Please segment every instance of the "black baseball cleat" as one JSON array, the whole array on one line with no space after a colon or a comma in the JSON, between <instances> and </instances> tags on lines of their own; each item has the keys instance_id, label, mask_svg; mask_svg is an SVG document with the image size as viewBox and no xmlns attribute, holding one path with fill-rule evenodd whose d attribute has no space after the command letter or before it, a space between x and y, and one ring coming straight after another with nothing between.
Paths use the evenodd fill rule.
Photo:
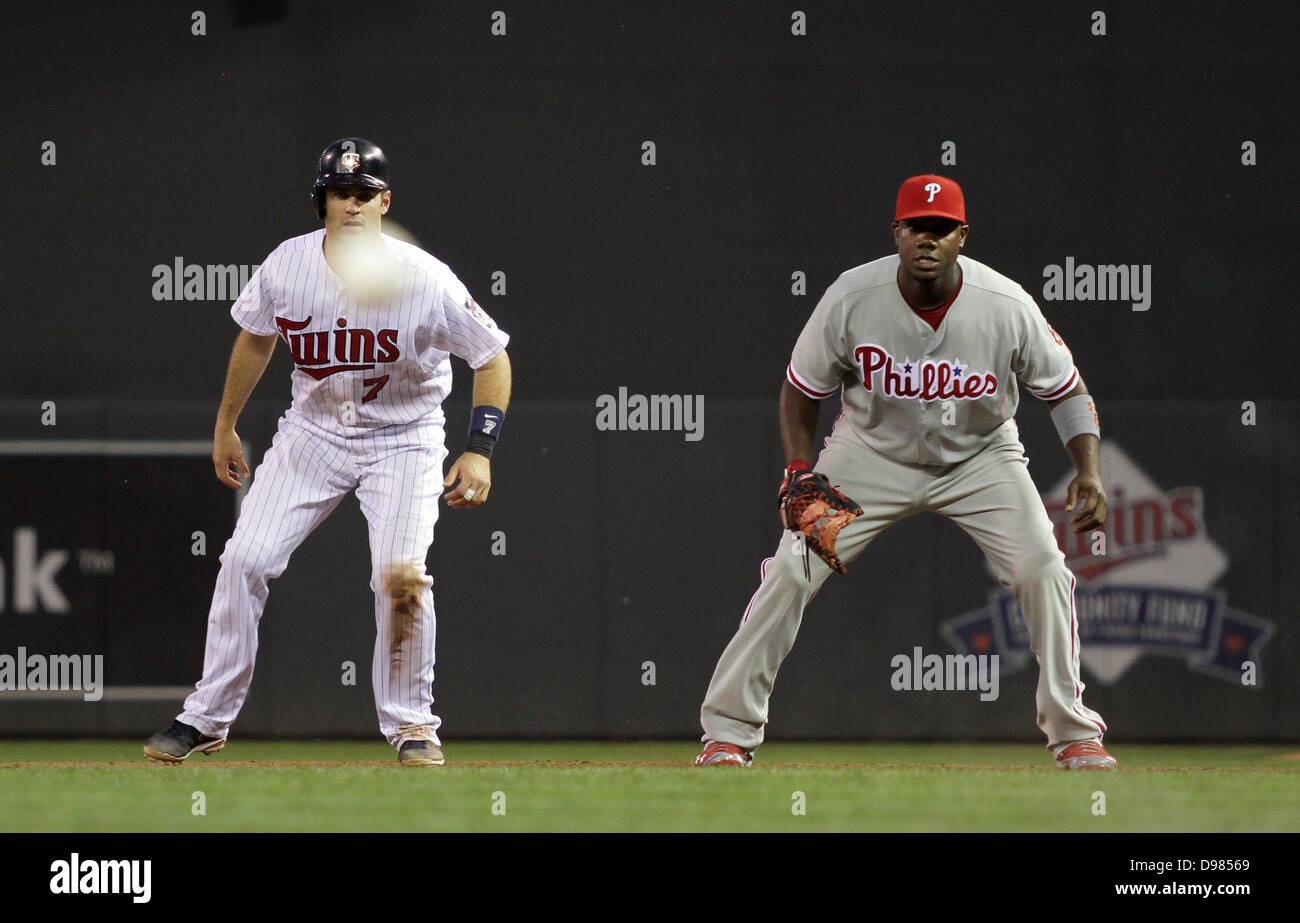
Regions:
<instances>
[{"instance_id":1,"label":"black baseball cleat","mask_svg":"<svg viewBox=\"0 0 1300 923\"><path fill-rule=\"evenodd\" d=\"M225 744L225 738L216 738L203 735L197 728L175 720L169 728L154 735L146 742L143 749L144 755L155 761L170 763L179 763L196 751L209 755L223 748Z\"/></svg>"},{"instance_id":2,"label":"black baseball cleat","mask_svg":"<svg viewBox=\"0 0 1300 923\"><path fill-rule=\"evenodd\" d=\"M398 752L399 761L401 765L406 766L444 765L445 761L444 756L440 748L430 740L409 740L402 744Z\"/></svg>"}]
</instances>

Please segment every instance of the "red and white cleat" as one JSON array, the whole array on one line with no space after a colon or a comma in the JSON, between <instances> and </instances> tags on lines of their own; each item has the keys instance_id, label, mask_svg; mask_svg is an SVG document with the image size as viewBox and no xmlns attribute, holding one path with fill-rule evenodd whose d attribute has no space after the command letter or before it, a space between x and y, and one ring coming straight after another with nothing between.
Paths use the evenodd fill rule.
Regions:
<instances>
[{"instance_id":1,"label":"red and white cleat","mask_svg":"<svg viewBox=\"0 0 1300 923\"><path fill-rule=\"evenodd\" d=\"M1100 738L1091 740L1074 742L1064 747L1056 754L1055 763L1060 769L1072 770L1113 771L1117 769L1117 761L1102 747Z\"/></svg>"},{"instance_id":2,"label":"red and white cleat","mask_svg":"<svg viewBox=\"0 0 1300 923\"><path fill-rule=\"evenodd\" d=\"M695 759L694 765L698 767L707 766L734 766L747 767L751 765L753 760L752 752L733 744L715 741L707 741L703 750Z\"/></svg>"}]
</instances>

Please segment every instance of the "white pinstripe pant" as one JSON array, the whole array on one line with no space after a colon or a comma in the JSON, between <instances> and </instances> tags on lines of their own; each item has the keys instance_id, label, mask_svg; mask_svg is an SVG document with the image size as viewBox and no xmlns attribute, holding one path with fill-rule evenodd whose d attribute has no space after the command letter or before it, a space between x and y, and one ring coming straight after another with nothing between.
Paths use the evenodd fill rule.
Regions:
<instances>
[{"instance_id":1,"label":"white pinstripe pant","mask_svg":"<svg viewBox=\"0 0 1300 923\"><path fill-rule=\"evenodd\" d=\"M900 464L873 450L845 425L839 425L814 467L865 510L837 536L837 552L847 567L888 525L919 512L934 511L954 521L976 541L997 574L1016 593L1040 670L1036 694L1037 722L1053 749L1069 742L1097 738L1107 729L1099 714L1082 704L1077 623L1073 594L1075 582L1056 543L1051 522L1030 476L1019 439L1005 431L977 455L948 469ZM738 629L719 660L700 713L705 738L753 749L763 742L770 698L778 669L792 647L806 607L832 571L818 556L809 554L811 580L804 577L802 556L791 532L786 531L775 556L763 562L763 581L754 595Z\"/></svg>"},{"instance_id":2,"label":"white pinstripe pant","mask_svg":"<svg viewBox=\"0 0 1300 923\"><path fill-rule=\"evenodd\" d=\"M431 422L388 428L364 437L346 437L322 431L291 410L282 420L272 445L258 466L233 533L223 551L208 622L203 675L178 718L209 736L225 737L245 701L252 678L258 642L258 627L268 595L268 581L283 573L293 552L353 488L368 522L371 559L371 587L375 594L376 640L372 663L372 680L381 733L396 747L408 739L437 739L440 719L432 713L435 627L432 581L424 569L437 517L446 451L441 425Z\"/></svg>"}]
</instances>

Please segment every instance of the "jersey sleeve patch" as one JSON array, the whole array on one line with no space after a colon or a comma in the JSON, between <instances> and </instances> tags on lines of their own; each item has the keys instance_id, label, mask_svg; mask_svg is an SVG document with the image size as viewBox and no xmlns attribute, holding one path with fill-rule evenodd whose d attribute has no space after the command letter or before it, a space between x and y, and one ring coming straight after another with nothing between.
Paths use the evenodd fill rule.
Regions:
<instances>
[{"instance_id":1,"label":"jersey sleeve patch","mask_svg":"<svg viewBox=\"0 0 1300 923\"><path fill-rule=\"evenodd\" d=\"M1043 400L1054 400L1071 390L1078 381L1079 377L1071 352L1063 338L1032 303L1027 305L1016 356L1011 369L1025 390Z\"/></svg>"},{"instance_id":2,"label":"jersey sleeve patch","mask_svg":"<svg viewBox=\"0 0 1300 923\"><path fill-rule=\"evenodd\" d=\"M432 343L434 347L460 357L476 370L489 361L507 345L509 337L472 297L461 281L448 273L441 290L434 316Z\"/></svg>"},{"instance_id":3,"label":"jersey sleeve patch","mask_svg":"<svg viewBox=\"0 0 1300 923\"><path fill-rule=\"evenodd\" d=\"M466 295L464 302L462 306L478 324L487 330L495 332L498 328L495 322L470 295Z\"/></svg>"}]
</instances>

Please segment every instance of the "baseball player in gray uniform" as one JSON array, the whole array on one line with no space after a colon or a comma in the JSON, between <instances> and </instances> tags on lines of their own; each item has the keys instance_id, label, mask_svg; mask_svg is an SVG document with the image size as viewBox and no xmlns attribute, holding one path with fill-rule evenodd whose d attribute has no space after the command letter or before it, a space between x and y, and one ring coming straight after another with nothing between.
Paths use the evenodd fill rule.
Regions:
<instances>
[{"instance_id":1,"label":"baseball player in gray uniform","mask_svg":"<svg viewBox=\"0 0 1300 923\"><path fill-rule=\"evenodd\" d=\"M1050 520L1031 478L1014 419L1021 386L1050 405L1052 418L1077 471L1068 488L1067 506L1075 533L1101 528L1108 510L1099 464L1099 422L1093 402L1068 349L1022 286L961 253L969 231L962 191L956 181L925 174L907 179L900 188L892 227L898 253L844 272L822 297L796 343L780 397L779 418L786 465L784 487L809 474L820 401L839 391L843 409L814 466L864 512L838 532L838 553L846 566L890 524L927 510L949 517L976 541L1002 582L1014 588L1040 669L1036 695L1038 724L1059 768L1114 770L1116 762L1101 745L1107 725L1082 702L1074 579L1057 545ZM794 643L804 610L833 569L819 557L807 557L802 534L787 530L775 555L762 563L762 580L714 671L701 711L704 747L696 766L748 766L763 737L777 671Z\"/></svg>"},{"instance_id":2,"label":"baseball player in gray uniform","mask_svg":"<svg viewBox=\"0 0 1300 923\"><path fill-rule=\"evenodd\" d=\"M424 569L442 494L452 508L477 507L489 499L490 461L511 392L511 368L505 349L508 339L447 266L424 251L380 232L391 201L387 159L378 146L359 137L334 141L321 155L312 195L325 228L281 243L260 266L230 311L242 329L234 345L214 435L213 460L218 481L239 489L250 473L234 425L281 338L293 357L292 400L244 498L234 533L224 548L210 611L202 678L172 725L149 739L143 753L156 761L179 762L192 753L221 750L249 690L269 581L283 573L294 550L353 489L368 522L376 630L371 677L381 730L405 766L442 765L440 719L432 713L435 621L431 579ZM445 475L444 401L452 385L451 354L462 358L475 370L469 444Z\"/></svg>"}]
</instances>

